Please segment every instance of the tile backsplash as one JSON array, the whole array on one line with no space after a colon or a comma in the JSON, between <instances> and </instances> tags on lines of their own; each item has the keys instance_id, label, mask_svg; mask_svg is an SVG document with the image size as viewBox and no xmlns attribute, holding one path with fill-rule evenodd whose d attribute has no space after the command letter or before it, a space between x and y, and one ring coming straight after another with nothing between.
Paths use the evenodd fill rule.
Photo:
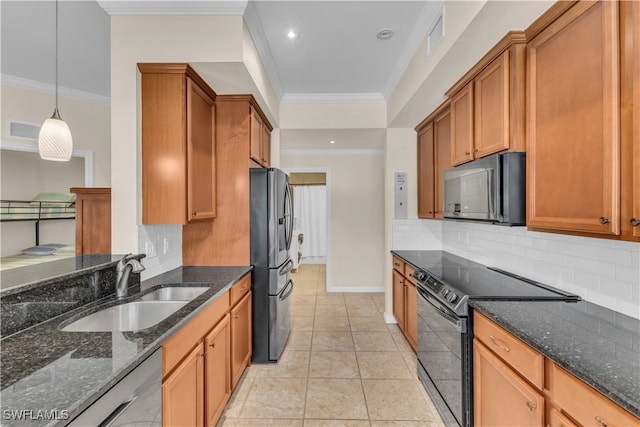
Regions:
<instances>
[{"instance_id":1,"label":"tile backsplash","mask_svg":"<svg viewBox=\"0 0 640 427\"><path fill-rule=\"evenodd\" d=\"M182 225L138 225L138 252L148 255L142 262L146 269L141 274L141 279L145 280L176 268L182 265Z\"/></svg>"},{"instance_id":2,"label":"tile backsplash","mask_svg":"<svg viewBox=\"0 0 640 427\"><path fill-rule=\"evenodd\" d=\"M421 220L394 220L392 249L416 250L441 249L486 265L503 269L579 295L586 300L636 318L640 320L640 244L636 243L529 231L524 227L510 227L468 222Z\"/></svg>"}]
</instances>

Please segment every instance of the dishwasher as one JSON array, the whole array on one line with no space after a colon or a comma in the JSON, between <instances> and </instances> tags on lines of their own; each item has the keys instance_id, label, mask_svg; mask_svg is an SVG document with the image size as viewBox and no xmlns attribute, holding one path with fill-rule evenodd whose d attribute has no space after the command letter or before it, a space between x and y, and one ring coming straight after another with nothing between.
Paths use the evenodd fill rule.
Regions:
<instances>
[{"instance_id":1,"label":"dishwasher","mask_svg":"<svg viewBox=\"0 0 640 427\"><path fill-rule=\"evenodd\" d=\"M158 349L90 406L70 422L66 426L75 427L97 426L102 427L120 427L134 425L161 426L161 364L162 356L161 349Z\"/></svg>"}]
</instances>

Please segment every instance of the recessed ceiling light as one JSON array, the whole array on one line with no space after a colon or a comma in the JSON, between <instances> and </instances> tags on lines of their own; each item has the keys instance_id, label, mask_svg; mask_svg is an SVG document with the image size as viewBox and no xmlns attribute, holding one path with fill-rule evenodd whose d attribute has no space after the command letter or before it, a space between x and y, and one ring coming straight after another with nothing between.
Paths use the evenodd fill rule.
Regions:
<instances>
[{"instance_id":1,"label":"recessed ceiling light","mask_svg":"<svg viewBox=\"0 0 640 427\"><path fill-rule=\"evenodd\" d=\"M297 37L297 33L295 31L291 30L290 29L287 33L287 37L290 39L295 39Z\"/></svg>"},{"instance_id":2,"label":"recessed ceiling light","mask_svg":"<svg viewBox=\"0 0 640 427\"><path fill-rule=\"evenodd\" d=\"M393 35L394 33L392 29L390 28L381 28L377 33L377 38L381 40L386 40L390 39Z\"/></svg>"},{"instance_id":3,"label":"recessed ceiling light","mask_svg":"<svg viewBox=\"0 0 640 427\"><path fill-rule=\"evenodd\" d=\"M335 140L330 140L330 142L329 140L330 144L335 144Z\"/></svg>"}]
</instances>

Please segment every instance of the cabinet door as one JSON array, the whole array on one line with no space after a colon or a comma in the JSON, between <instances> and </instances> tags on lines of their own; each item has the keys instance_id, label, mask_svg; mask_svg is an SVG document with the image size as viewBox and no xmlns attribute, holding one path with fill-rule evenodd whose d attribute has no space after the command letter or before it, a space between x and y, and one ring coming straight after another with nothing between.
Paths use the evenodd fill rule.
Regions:
<instances>
[{"instance_id":1,"label":"cabinet door","mask_svg":"<svg viewBox=\"0 0 640 427\"><path fill-rule=\"evenodd\" d=\"M262 130L263 128L262 139L262 163L264 167L270 167L271 151L271 137L269 129L263 125Z\"/></svg>"},{"instance_id":2,"label":"cabinet door","mask_svg":"<svg viewBox=\"0 0 640 427\"><path fill-rule=\"evenodd\" d=\"M173 373L162 382L162 420L163 426L171 427L180 426L194 426L199 427L203 426L203 398L204 394L203 387L203 346L201 342L189 354Z\"/></svg>"},{"instance_id":3,"label":"cabinet door","mask_svg":"<svg viewBox=\"0 0 640 427\"><path fill-rule=\"evenodd\" d=\"M473 159L473 82L470 82L462 89L451 98L451 162L453 166L467 162Z\"/></svg>"},{"instance_id":4,"label":"cabinet door","mask_svg":"<svg viewBox=\"0 0 640 427\"><path fill-rule=\"evenodd\" d=\"M262 164L263 160L262 147L263 125L261 118L255 110L251 107L250 120L250 156L256 163Z\"/></svg>"},{"instance_id":5,"label":"cabinet door","mask_svg":"<svg viewBox=\"0 0 640 427\"><path fill-rule=\"evenodd\" d=\"M433 123L431 122L419 131L417 140L418 176L418 218L434 218L434 206L434 140Z\"/></svg>"},{"instance_id":6,"label":"cabinet door","mask_svg":"<svg viewBox=\"0 0 640 427\"><path fill-rule=\"evenodd\" d=\"M574 423L569 419L561 413L554 408L551 408L549 415L549 419L546 427L580 427Z\"/></svg>"},{"instance_id":7,"label":"cabinet door","mask_svg":"<svg viewBox=\"0 0 640 427\"><path fill-rule=\"evenodd\" d=\"M619 95L618 2L601 1L597 2L580 2L531 40L527 47L528 149L527 157L528 169L529 226L544 229L577 231L615 235L619 233L620 172Z\"/></svg>"},{"instance_id":8,"label":"cabinet door","mask_svg":"<svg viewBox=\"0 0 640 427\"><path fill-rule=\"evenodd\" d=\"M474 423L478 426L542 426L544 422L544 397L482 344L474 339Z\"/></svg>"},{"instance_id":9,"label":"cabinet door","mask_svg":"<svg viewBox=\"0 0 640 427\"><path fill-rule=\"evenodd\" d=\"M188 180L187 215L188 221L215 217L216 208L215 159L215 112L214 101L199 87L191 79L187 78L187 162Z\"/></svg>"},{"instance_id":10,"label":"cabinet door","mask_svg":"<svg viewBox=\"0 0 640 427\"><path fill-rule=\"evenodd\" d=\"M205 338L204 344L205 346L205 414L207 426L215 426L217 421L229 398L230 394L230 328L229 317L227 314Z\"/></svg>"},{"instance_id":11,"label":"cabinet door","mask_svg":"<svg viewBox=\"0 0 640 427\"><path fill-rule=\"evenodd\" d=\"M74 188L69 191L76 194L76 255L101 254L107 254L111 253L111 188Z\"/></svg>"},{"instance_id":12,"label":"cabinet door","mask_svg":"<svg viewBox=\"0 0 640 427\"><path fill-rule=\"evenodd\" d=\"M231 388L234 389L246 366L250 363L252 346L251 323L251 314L252 310L251 306L252 296L250 291L242 299L231 311Z\"/></svg>"},{"instance_id":13,"label":"cabinet door","mask_svg":"<svg viewBox=\"0 0 640 427\"><path fill-rule=\"evenodd\" d=\"M406 318L406 337L414 349L416 349L417 339L417 294L416 285L412 283L408 278L405 282L405 292L406 290L405 298L406 304L405 308Z\"/></svg>"},{"instance_id":14,"label":"cabinet door","mask_svg":"<svg viewBox=\"0 0 640 427\"><path fill-rule=\"evenodd\" d=\"M510 102L510 72L509 59L510 53L508 49L484 69L474 80L474 113L475 117L474 126L475 135L474 144L474 159L501 151L508 150L510 146Z\"/></svg>"},{"instance_id":15,"label":"cabinet door","mask_svg":"<svg viewBox=\"0 0 640 427\"><path fill-rule=\"evenodd\" d=\"M443 172L452 167L451 162L451 115L448 109L434 120L434 140L435 162L434 192L435 196L435 204L434 209L436 218L442 219L444 212L443 185Z\"/></svg>"},{"instance_id":16,"label":"cabinet door","mask_svg":"<svg viewBox=\"0 0 640 427\"><path fill-rule=\"evenodd\" d=\"M397 271L393 270L392 282L393 292L393 314L401 330L405 331L405 310L404 312L405 302L404 279Z\"/></svg>"},{"instance_id":17,"label":"cabinet door","mask_svg":"<svg viewBox=\"0 0 640 427\"><path fill-rule=\"evenodd\" d=\"M630 219L634 236L640 237L640 55L637 54L633 56L633 103L634 107L633 112L633 182L632 186L633 198L632 218ZM633 45L636 53L640 48L640 3L636 2L631 2L633 34Z\"/></svg>"}]
</instances>

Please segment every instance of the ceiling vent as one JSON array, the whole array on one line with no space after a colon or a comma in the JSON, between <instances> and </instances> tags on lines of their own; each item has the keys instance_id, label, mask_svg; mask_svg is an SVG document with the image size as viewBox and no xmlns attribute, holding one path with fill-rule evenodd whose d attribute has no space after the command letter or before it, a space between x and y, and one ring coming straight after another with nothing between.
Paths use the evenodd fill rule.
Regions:
<instances>
[{"instance_id":1,"label":"ceiling vent","mask_svg":"<svg viewBox=\"0 0 640 427\"><path fill-rule=\"evenodd\" d=\"M436 20L427 37L427 57L429 58L437 48L444 36L444 7Z\"/></svg>"},{"instance_id":2,"label":"ceiling vent","mask_svg":"<svg viewBox=\"0 0 640 427\"><path fill-rule=\"evenodd\" d=\"M13 121L9 121L9 136L14 137L30 139L37 140L40 130L40 126L31 124Z\"/></svg>"}]
</instances>

